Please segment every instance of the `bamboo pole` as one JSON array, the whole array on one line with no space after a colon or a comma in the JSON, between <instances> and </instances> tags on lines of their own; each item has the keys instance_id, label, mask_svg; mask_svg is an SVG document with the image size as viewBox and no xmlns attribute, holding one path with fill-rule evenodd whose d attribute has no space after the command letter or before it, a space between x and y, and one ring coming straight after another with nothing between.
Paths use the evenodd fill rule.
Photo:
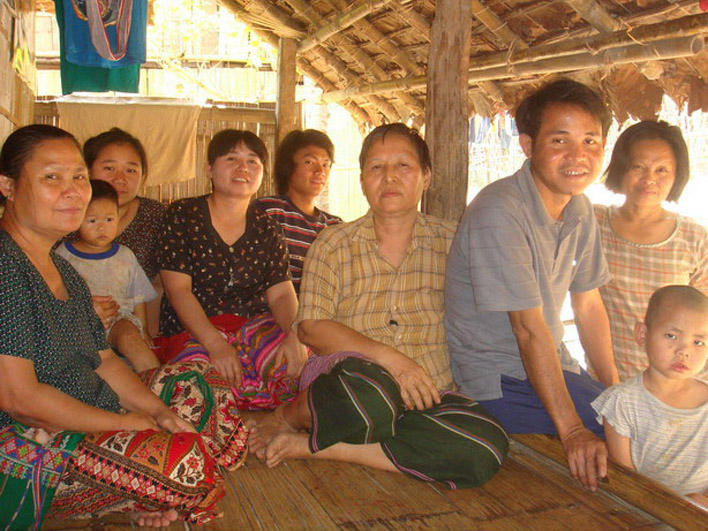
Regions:
<instances>
[{"instance_id":1,"label":"bamboo pole","mask_svg":"<svg viewBox=\"0 0 708 531\"><path fill-rule=\"evenodd\" d=\"M302 53L307 51L330 38L333 35L352 25L359 20L386 4L388 0L360 0L336 16L327 24L321 27L311 36L301 41L298 47L298 52Z\"/></svg>"},{"instance_id":2,"label":"bamboo pole","mask_svg":"<svg viewBox=\"0 0 708 531\"><path fill-rule=\"evenodd\" d=\"M409 25L422 35L426 40L430 41L430 27L428 21L422 14L415 10L412 4L409 4L406 8L401 4L399 0L390 0L388 7L403 21Z\"/></svg>"},{"instance_id":3,"label":"bamboo pole","mask_svg":"<svg viewBox=\"0 0 708 531\"><path fill-rule=\"evenodd\" d=\"M473 83L515 77L536 75L603 67L629 63L671 59L696 55L704 48L703 38L695 35L670 39L657 40L643 45L635 44L607 49L594 54L587 52L561 57L515 63L511 65L488 68L476 68L469 71L469 81ZM323 100L331 102L354 95L362 96L425 88L425 76L416 76L389 81L357 86L323 94Z\"/></svg>"},{"instance_id":4,"label":"bamboo pole","mask_svg":"<svg viewBox=\"0 0 708 531\"><path fill-rule=\"evenodd\" d=\"M475 68L487 68L528 61L533 61L579 53L585 51L592 53L611 48L636 43L640 44L663 39L682 37L704 33L708 25L708 13L703 13L643 26L628 30L621 30L608 35L596 35L592 37L569 40L558 43L541 44L525 50L518 50L509 55L506 51L478 58L471 58Z\"/></svg>"}]
</instances>

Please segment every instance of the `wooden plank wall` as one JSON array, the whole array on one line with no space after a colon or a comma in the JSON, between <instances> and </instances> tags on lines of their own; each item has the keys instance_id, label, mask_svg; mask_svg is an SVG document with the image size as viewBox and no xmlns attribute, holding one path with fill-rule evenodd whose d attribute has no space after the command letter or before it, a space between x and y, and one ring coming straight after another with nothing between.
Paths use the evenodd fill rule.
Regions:
<instances>
[{"instance_id":1,"label":"wooden plank wall","mask_svg":"<svg viewBox=\"0 0 708 531\"><path fill-rule=\"evenodd\" d=\"M31 123L33 116L33 106L35 95L34 78L34 12L35 4L34 0L15 0L13 9L8 2L0 0L0 139L3 140L17 127Z\"/></svg>"},{"instance_id":2,"label":"wooden plank wall","mask_svg":"<svg viewBox=\"0 0 708 531\"><path fill-rule=\"evenodd\" d=\"M181 182L154 186L144 185L140 191L140 195L166 202L171 202L178 199L206 194L210 192L211 186L207 173L207 146L214 134L223 129L231 128L248 130L259 136L265 143L271 160L269 165L271 169L275 147L276 124L275 111L272 104L253 105L245 104L220 104L203 108L198 119L197 136L197 158L195 166L197 172L194 178ZM60 126L60 122L56 103L39 101L35 105L34 119L38 123L45 123ZM275 194L275 186L269 171L259 191L258 196Z\"/></svg>"}]
</instances>

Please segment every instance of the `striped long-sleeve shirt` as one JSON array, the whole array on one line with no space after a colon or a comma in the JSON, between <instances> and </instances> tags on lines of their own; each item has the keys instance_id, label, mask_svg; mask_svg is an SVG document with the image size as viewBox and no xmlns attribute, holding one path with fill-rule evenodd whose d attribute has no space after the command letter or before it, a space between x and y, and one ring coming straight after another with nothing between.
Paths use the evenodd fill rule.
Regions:
<instances>
[{"instance_id":1,"label":"striped long-sleeve shirt","mask_svg":"<svg viewBox=\"0 0 708 531\"><path fill-rule=\"evenodd\" d=\"M313 216L308 216L295 206L286 195L276 195L257 199L254 203L269 216L278 221L282 227L285 235L289 254L289 267L296 293L299 292L304 260L310 246L320 232L327 226L341 223L342 219L323 211L316 209Z\"/></svg>"}]
</instances>

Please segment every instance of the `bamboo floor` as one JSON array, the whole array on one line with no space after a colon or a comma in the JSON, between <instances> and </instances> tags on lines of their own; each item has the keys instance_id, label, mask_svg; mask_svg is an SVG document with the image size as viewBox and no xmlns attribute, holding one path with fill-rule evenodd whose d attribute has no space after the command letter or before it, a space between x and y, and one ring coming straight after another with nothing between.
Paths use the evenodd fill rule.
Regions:
<instances>
[{"instance_id":1,"label":"bamboo floor","mask_svg":"<svg viewBox=\"0 0 708 531\"><path fill-rule=\"evenodd\" d=\"M414 480L395 473L372 470L358 465L312 460L290 460L271 470L250 455L245 465L227 476L227 494L221 502L222 518L195 529L208 531L255 530L264 531L321 530L359 531L367 530L476 530L483 531L584 530L708 530L708 514L656 484L632 472L616 467L611 468L608 480L596 494L584 489L567 472L560 442L545 436L525 435L514 437L509 458L496 476L481 488L450 490L443 487ZM45 522L44 530L122 531L135 528L121 517L108 517L97 521ZM171 531L181 531L190 529L182 521L165 528Z\"/></svg>"}]
</instances>

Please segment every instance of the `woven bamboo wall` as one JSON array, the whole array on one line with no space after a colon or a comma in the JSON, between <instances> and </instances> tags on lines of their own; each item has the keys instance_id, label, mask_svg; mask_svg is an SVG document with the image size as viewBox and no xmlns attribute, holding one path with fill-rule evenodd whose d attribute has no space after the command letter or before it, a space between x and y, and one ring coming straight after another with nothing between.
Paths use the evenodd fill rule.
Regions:
<instances>
[{"instance_id":1,"label":"woven bamboo wall","mask_svg":"<svg viewBox=\"0 0 708 531\"><path fill-rule=\"evenodd\" d=\"M0 139L4 140L16 127L31 123L33 115L34 89L34 14L35 4L34 0L16 0L12 8L7 2L0 2Z\"/></svg>"}]
</instances>

